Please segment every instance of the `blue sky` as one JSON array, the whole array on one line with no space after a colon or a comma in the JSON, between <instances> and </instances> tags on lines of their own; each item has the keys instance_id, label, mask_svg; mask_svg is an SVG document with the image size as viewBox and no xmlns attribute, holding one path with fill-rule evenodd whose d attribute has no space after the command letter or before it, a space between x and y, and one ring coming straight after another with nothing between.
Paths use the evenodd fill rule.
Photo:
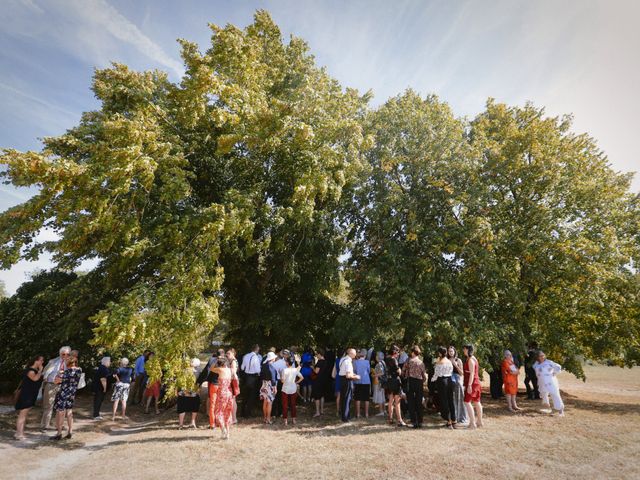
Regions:
<instances>
[{"instance_id":1,"label":"blue sky","mask_svg":"<svg viewBox=\"0 0 640 480\"><path fill-rule=\"evenodd\" d=\"M286 37L292 34L305 38L319 63L344 85L375 93L374 106L410 87L423 94L436 93L459 115L472 116L481 111L488 96L515 105L529 100L546 107L549 114L574 113L574 130L594 135L617 171L638 170L640 149L635 137L638 127L640 71L640 2L632 0L425 1L375 0L326 1L286 0L277 1L153 0L2 0L0 23L0 148L39 149L39 137L59 134L78 122L81 112L98 107L89 87L94 67L106 67L113 59L137 69L164 69L177 81L182 71L176 38L186 38L207 46L211 34L206 23L248 25L256 8L268 9ZM32 263L22 262L0 276L12 294L29 272L48 265L48 258ZM26 200L34 191L0 185L0 211ZM640 191L640 178L635 178L633 188Z\"/></svg>"}]
</instances>

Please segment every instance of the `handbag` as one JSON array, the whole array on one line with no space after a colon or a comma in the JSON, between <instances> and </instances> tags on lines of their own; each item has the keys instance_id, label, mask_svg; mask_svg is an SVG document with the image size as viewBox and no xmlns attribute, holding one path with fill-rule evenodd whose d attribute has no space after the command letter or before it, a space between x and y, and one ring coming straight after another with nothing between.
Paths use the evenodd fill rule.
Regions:
<instances>
[{"instance_id":1,"label":"handbag","mask_svg":"<svg viewBox=\"0 0 640 480\"><path fill-rule=\"evenodd\" d=\"M78 383L77 389L81 389L85 387L86 385L85 374L84 372L80 374L80 377Z\"/></svg>"},{"instance_id":2,"label":"handbag","mask_svg":"<svg viewBox=\"0 0 640 480\"><path fill-rule=\"evenodd\" d=\"M21 393L23 384L23 383L22 379L14 392L13 397L13 403L15 404L17 403Z\"/></svg>"},{"instance_id":3,"label":"handbag","mask_svg":"<svg viewBox=\"0 0 640 480\"><path fill-rule=\"evenodd\" d=\"M238 378L236 377L234 377L231 381L231 388L233 396L237 396L240 394L240 390Z\"/></svg>"}]
</instances>

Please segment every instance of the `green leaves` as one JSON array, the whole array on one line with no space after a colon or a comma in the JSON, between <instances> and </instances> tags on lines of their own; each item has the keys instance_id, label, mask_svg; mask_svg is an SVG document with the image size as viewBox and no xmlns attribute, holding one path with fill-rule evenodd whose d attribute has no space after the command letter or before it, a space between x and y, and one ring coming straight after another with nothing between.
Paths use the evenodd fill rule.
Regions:
<instances>
[{"instance_id":1,"label":"green leaves","mask_svg":"<svg viewBox=\"0 0 640 480\"><path fill-rule=\"evenodd\" d=\"M20 259L34 259L46 250L60 268L72 269L85 259L98 258L99 266L87 276L71 279L67 292L77 289L87 300L73 302L66 315L94 319L93 346L114 352L148 347L156 351L155 379L164 372L171 392L189 385L188 361L218 331L240 348L257 341L275 344L389 343L422 343L428 347L450 342L475 341L484 360L506 346L519 350L534 337L551 355L580 373L576 355L611 359L620 364L635 364L640 356L637 264L640 220L637 198L629 193L629 177L613 172L592 138L570 132L570 118L548 118L531 104L517 109L489 100L485 111L470 122L455 117L446 103L433 96L423 98L409 90L372 111L367 105L371 95L343 88L316 64L304 41L293 37L287 43L267 13L260 10L248 28L212 26L211 45L203 52L192 42L180 40L186 72L179 83L171 83L163 72L135 72L120 63L95 72L93 88L101 109L84 114L78 126L58 137L45 139L42 152L1 151L2 177L15 185L40 187L38 195L0 215L0 266L7 268ZM38 242L35 235L45 227L57 234L57 240Z\"/></svg>"}]
</instances>

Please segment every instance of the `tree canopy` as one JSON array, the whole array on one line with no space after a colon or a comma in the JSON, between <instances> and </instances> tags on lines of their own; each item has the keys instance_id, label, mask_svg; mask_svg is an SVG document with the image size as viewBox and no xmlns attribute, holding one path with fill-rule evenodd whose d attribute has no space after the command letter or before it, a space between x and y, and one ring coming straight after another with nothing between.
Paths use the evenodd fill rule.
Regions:
<instances>
[{"instance_id":1,"label":"tree canopy","mask_svg":"<svg viewBox=\"0 0 640 480\"><path fill-rule=\"evenodd\" d=\"M101 109L84 113L78 125L60 136L44 138L41 152L4 149L0 156L5 182L18 186L38 186L40 193L0 215L0 264L3 268L50 251L58 269L72 269L88 258L100 261L90 274L71 279L69 285L83 299L74 302L76 315L94 322L93 344L112 350L152 348L169 379L182 378L187 356L197 353L221 319L228 339L243 347L253 342L325 344L335 338L345 342L419 342L427 347L446 342L476 341L483 356L504 345L519 347L533 338L579 374L578 355L630 365L638 362L640 337L638 261L639 219L638 197L630 192L630 176L615 173L593 139L570 132L570 118L549 118L535 106L511 107L491 101L473 121L457 118L442 100L408 91L372 110L369 95L342 86L316 63L303 40L293 37L287 43L267 13L260 10L247 28L211 26L211 45L203 53L196 44L180 40L185 72L179 83L172 83L162 71L136 72L121 64L95 71L92 87ZM57 233L58 240L38 242L35 235L44 227Z\"/></svg>"}]
</instances>

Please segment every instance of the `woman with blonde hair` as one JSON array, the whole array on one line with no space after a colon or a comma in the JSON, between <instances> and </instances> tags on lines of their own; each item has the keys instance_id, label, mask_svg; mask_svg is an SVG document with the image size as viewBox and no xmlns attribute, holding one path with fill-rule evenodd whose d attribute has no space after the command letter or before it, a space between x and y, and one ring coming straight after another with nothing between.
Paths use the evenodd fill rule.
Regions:
<instances>
[{"instance_id":1,"label":"woman with blonde hair","mask_svg":"<svg viewBox=\"0 0 640 480\"><path fill-rule=\"evenodd\" d=\"M121 403L122 415L122 420L127 420L126 411L129 394L133 373L133 368L128 367L129 361L126 357L122 357L119 363L119 367L114 375L116 380L111 399L113 403L112 420L115 422L118 405L118 403Z\"/></svg>"}]
</instances>

